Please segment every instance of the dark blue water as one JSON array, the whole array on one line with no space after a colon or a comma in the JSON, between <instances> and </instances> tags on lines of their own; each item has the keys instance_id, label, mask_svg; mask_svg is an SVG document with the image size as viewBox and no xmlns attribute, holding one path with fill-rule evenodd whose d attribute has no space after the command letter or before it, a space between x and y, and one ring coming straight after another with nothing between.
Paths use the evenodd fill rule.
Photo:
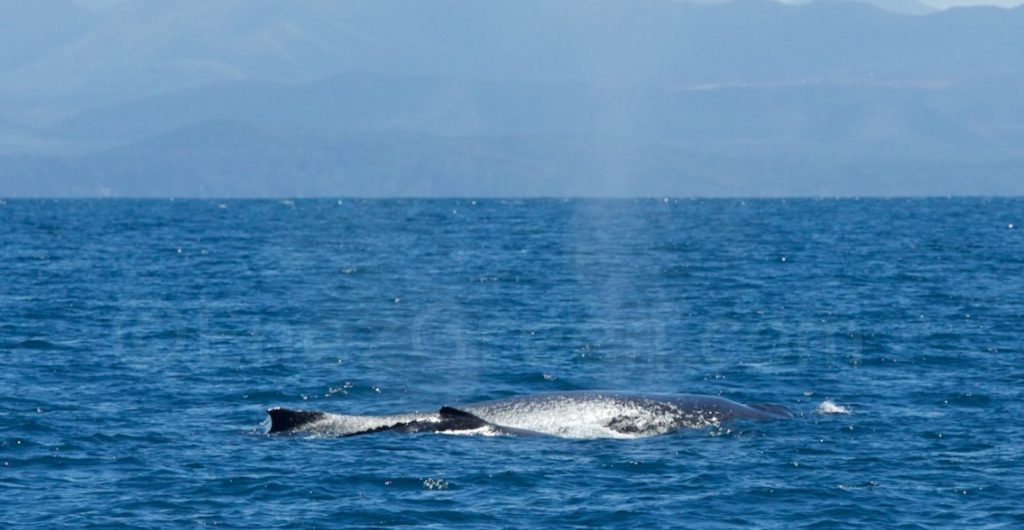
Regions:
<instances>
[{"instance_id":1,"label":"dark blue water","mask_svg":"<svg viewBox=\"0 0 1024 530\"><path fill-rule=\"evenodd\" d=\"M573 527L1009 527L1024 526L1024 405L1024 200L663 201L6 201L0 208L0 520L18 527L216 526L241 528L390 526ZM265 435L265 408L276 405L361 414L430 409L449 404L540 392L585 389L716 394L737 400L783 402L798 414L794 421L740 423L634 440L380 434L351 438Z\"/></svg>"}]
</instances>

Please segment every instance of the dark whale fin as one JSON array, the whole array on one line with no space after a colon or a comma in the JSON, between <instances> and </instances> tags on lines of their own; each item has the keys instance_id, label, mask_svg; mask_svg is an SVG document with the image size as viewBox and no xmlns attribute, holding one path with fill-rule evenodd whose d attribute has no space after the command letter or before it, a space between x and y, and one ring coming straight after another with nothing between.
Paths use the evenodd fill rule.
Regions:
<instances>
[{"instance_id":1,"label":"dark whale fin","mask_svg":"<svg viewBox=\"0 0 1024 530\"><path fill-rule=\"evenodd\" d=\"M487 421L473 414L463 410L448 406L445 406L440 409L439 413L441 420L433 430L438 431L472 430L485 427L489 427L499 433L503 434L523 437L530 436L538 436L540 433L523 429L514 428L495 424Z\"/></svg>"},{"instance_id":2,"label":"dark whale fin","mask_svg":"<svg viewBox=\"0 0 1024 530\"><path fill-rule=\"evenodd\" d=\"M302 411L287 409L277 407L266 410L270 417L271 423L269 433L275 433L291 431L324 418L325 414L321 412L306 411Z\"/></svg>"},{"instance_id":3,"label":"dark whale fin","mask_svg":"<svg viewBox=\"0 0 1024 530\"><path fill-rule=\"evenodd\" d=\"M749 407L765 414L771 419L790 419L794 417L793 413L789 409L782 405L766 403L757 403L746 405Z\"/></svg>"},{"instance_id":4,"label":"dark whale fin","mask_svg":"<svg viewBox=\"0 0 1024 530\"><path fill-rule=\"evenodd\" d=\"M438 411L441 419L436 430L473 430L491 425L490 423L468 412L448 406L444 406Z\"/></svg>"}]
</instances>

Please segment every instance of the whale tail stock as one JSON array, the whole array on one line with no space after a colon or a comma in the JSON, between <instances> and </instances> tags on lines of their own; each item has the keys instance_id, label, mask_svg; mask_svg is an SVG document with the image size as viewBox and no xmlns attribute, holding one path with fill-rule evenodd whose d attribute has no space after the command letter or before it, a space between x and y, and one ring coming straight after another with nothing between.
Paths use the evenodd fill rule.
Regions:
<instances>
[{"instance_id":1,"label":"whale tail stock","mask_svg":"<svg viewBox=\"0 0 1024 530\"><path fill-rule=\"evenodd\" d=\"M471 413L449 406L444 406L438 412L438 420L413 420L374 427L345 434L349 436L382 432L402 432L407 433L424 432L467 431L489 427L502 434L526 435L537 434L532 432L495 425ZM293 410L277 407L266 410L271 419L270 434L295 431L326 418L327 414L322 412Z\"/></svg>"},{"instance_id":2,"label":"whale tail stock","mask_svg":"<svg viewBox=\"0 0 1024 530\"><path fill-rule=\"evenodd\" d=\"M492 424L468 412L444 405L439 411L437 420L423 419L391 424L348 434L353 435L383 432L417 433L424 432L467 431L487 427Z\"/></svg>"}]
</instances>

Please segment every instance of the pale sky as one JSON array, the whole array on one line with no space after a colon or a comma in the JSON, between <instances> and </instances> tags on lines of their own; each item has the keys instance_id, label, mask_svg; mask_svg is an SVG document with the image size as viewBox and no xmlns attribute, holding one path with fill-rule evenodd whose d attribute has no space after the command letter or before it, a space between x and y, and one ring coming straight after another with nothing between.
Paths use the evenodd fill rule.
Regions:
<instances>
[{"instance_id":1,"label":"pale sky","mask_svg":"<svg viewBox=\"0 0 1024 530\"><path fill-rule=\"evenodd\" d=\"M1024 4L1024 0L920 0L923 4L942 9L959 6L969 6L990 5L1009 8L1018 6Z\"/></svg>"}]
</instances>

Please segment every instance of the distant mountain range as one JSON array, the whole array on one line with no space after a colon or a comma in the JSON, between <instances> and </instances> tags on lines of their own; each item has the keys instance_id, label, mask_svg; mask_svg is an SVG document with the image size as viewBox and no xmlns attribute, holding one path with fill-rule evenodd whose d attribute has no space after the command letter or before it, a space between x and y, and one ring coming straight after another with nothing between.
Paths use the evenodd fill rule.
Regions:
<instances>
[{"instance_id":1,"label":"distant mountain range","mask_svg":"<svg viewBox=\"0 0 1024 530\"><path fill-rule=\"evenodd\" d=\"M937 9L916 0L861 0L866 4L870 5L889 12L908 15L922 15L936 13ZM814 2L849 2L858 0L798 0L786 3L797 5L805 5Z\"/></svg>"},{"instance_id":2,"label":"distant mountain range","mask_svg":"<svg viewBox=\"0 0 1024 530\"><path fill-rule=\"evenodd\" d=\"M698 4L668 0L227 0L133 1L103 12L58 0L6 0L0 4L0 196L645 195L875 195L1024 194L1024 9L962 8L933 13L910 0L879 0L887 10L863 3L823 0L797 6L758 0Z\"/></svg>"}]
</instances>

